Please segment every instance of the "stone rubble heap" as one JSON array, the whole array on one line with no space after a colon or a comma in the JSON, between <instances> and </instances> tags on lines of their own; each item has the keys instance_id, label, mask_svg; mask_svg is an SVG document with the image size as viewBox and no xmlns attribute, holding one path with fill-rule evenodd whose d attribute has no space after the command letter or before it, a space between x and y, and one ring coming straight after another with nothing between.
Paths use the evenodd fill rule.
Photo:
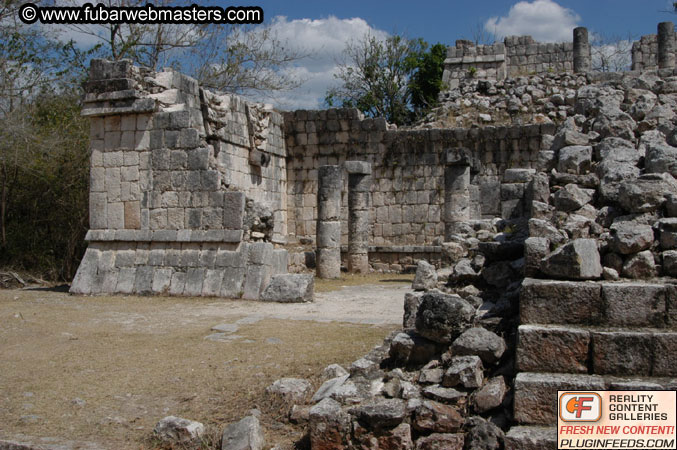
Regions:
<instances>
[{"instance_id":1,"label":"stone rubble heap","mask_svg":"<svg viewBox=\"0 0 677 450\"><path fill-rule=\"evenodd\" d=\"M638 76L610 76L604 82L582 86L574 92L567 117L554 135L546 137L549 149L541 151L542 170L512 169L505 172L503 185L520 184L521 213L512 218L467 221L440 244L454 266L447 277L425 262L420 261L413 287L420 291L406 296L403 329L321 386L307 406L294 407L294 421L307 421L312 448L483 448L555 448L553 399L558 389L674 389L676 372L667 359L676 352L674 305L677 293L674 283L677 222L677 136L674 122L677 105L677 78L648 73Z\"/></svg>"},{"instance_id":2,"label":"stone rubble heap","mask_svg":"<svg viewBox=\"0 0 677 450\"><path fill-rule=\"evenodd\" d=\"M574 114L574 106L576 99L576 90L590 83L586 74L560 73L543 73L536 75L515 77L497 81L489 79L484 80L471 77L461 80L457 89L440 93L440 106L424 118L422 126L435 127L439 120L447 126L467 127L476 124L481 125L511 123L518 119L523 123L546 123L552 121L561 121Z\"/></svg>"}]
</instances>

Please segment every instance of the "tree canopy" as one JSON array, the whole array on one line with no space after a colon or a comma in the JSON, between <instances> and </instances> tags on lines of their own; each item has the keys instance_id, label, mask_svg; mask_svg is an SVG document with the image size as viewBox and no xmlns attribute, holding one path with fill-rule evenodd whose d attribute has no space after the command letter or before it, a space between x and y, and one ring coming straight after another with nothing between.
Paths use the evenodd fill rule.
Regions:
<instances>
[{"instance_id":1,"label":"tree canopy","mask_svg":"<svg viewBox=\"0 0 677 450\"><path fill-rule=\"evenodd\" d=\"M419 115L436 104L438 94L442 86L442 76L444 56L446 49L443 45L438 44L428 49L428 44L421 39L411 39L398 35L391 35L384 39L380 39L372 35L366 35L360 39L348 43L343 54L343 60L339 62L336 78L341 84L328 90L325 101L331 106L355 107L370 117L385 117L388 121L399 125L410 123Z\"/></svg>"}]
</instances>

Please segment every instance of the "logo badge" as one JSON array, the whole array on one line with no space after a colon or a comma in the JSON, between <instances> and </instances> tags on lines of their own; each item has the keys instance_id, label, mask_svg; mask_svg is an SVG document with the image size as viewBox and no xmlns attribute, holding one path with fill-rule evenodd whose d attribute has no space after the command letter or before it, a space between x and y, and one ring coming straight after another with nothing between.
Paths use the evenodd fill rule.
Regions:
<instances>
[{"instance_id":1,"label":"logo badge","mask_svg":"<svg viewBox=\"0 0 677 450\"><path fill-rule=\"evenodd\" d=\"M559 400L559 413L561 421L570 422L596 422L601 418L602 412L602 399L596 392L565 392L560 395Z\"/></svg>"}]
</instances>

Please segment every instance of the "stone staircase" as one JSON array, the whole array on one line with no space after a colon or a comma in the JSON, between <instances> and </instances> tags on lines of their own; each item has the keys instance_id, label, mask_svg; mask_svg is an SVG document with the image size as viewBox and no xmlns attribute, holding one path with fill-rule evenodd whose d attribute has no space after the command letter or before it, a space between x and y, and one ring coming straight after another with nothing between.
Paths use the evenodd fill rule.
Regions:
<instances>
[{"instance_id":1,"label":"stone staircase","mask_svg":"<svg viewBox=\"0 0 677 450\"><path fill-rule=\"evenodd\" d=\"M526 279L523 283L520 298L520 321L516 359L518 372L514 385L514 419L519 424L509 431L506 437L506 450L556 449L557 390L634 390L677 389L677 365L673 363L677 348L677 285L655 283L583 282Z\"/></svg>"}]
</instances>

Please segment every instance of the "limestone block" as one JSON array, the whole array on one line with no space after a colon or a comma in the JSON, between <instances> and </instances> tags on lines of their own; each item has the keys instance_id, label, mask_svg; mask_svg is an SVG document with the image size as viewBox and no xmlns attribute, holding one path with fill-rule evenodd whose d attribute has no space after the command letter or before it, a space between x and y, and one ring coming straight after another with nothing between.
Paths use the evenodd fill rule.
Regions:
<instances>
[{"instance_id":1,"label":"limestone block","mask_svg":"<svg viewBox=\"0 0 677 450\"><path fill-rule=\"evenodd\" d=\"M599 252L597 248L597 242L592 239L576 239L559 248L542 260L541 270L546 274L557 278L582 279L596 279L601 277L602 269Z\"/></svg>"},{"instance_id":2,"label":"limestone block","mask_svg":"<svg viewBox=\"0 0 677 450\"><path fill-rule=\"evenodd\" d=\"M316 260L317 276L321 278L340 278L341 261L340 256L340 248L318 248L316 251Z\"/></svg>"},{"instance_id":3,"label":"limestone block","mask_svg":"<svg viewBox=\"0 0 677 450\"><path fill-rule=\"evenodd\" d=\"M136 201L132 201L128 202L124 202L124 229L140 229L141 227L140 206L140 202Z\"/></svg>"},{"instance_id":4,"label":"limestone block","mask_svg":"<svg viewBox=\"0 0 677 450\"><path fill-rule=\"evenodd\" d=\"M222 288L222 283L224 276L224 269L207 269L206 272L202 289L201 296L210 296L214 297L220 295Z\"/></svg>"},{"instance_id":5,"label":"limestone block","mask_svg":"<svg viewBox=\"0 0 677 450\"><path fill-rule=\"evenodd\" d=\"M90 192L89 203L90 229L108 229L108 214L107 210L108 206L106 193L102 193Z\"/></svg>"},{"instance_id":6,"label":"limestone block","mask_svg":"<svg viewBox=\"0 0 677 450\"><path fill-rule=\"evenodd\" d=\"M252 300L256 300L260 299L262 291L269 282L271 269L270 266L258 265L249 265L246 270L246 274L245 279L242 298Z\"/></svg>"},{"instance_id":7,"label":"limestone block","mask_svg":"<svg viewBox=\"0 0 677 450\"><path fill-rule=\"evenodd\" d=\"M654 333L654 359L653 363L652 376L657 377L673 377L677 376L677 367L674 362L674 356L677 351L677 333Z\"/></svg>"},{"instance_id":8,"label":"limestone block","mask_svg":"<svg viewBox=\"0 0 677 450\"><path fill-rule=\"evenodd\" d=\"M273 276L261 296L261 300L266 301L289 303L308 302L312 302L314 298L314 279L313 275L303 274L280 274Z\"/></svg>"},{"instance_id":9,"label":"limestone block","mask_svg":"<svg viewBox=\"0 0 677 450\"><path fill-rule=\"evenodd\" d=\"M605 304L601 294L601 287L598 283L526 279L525 278L520 294L520 320L522 324L581 324L596 325L605 323Z\"/></svg>"},{"instance_id":10,"label":"limestone block","mask_svg":"<svg viewBox=\"0 0 677 450\"><path fill-rule=\"evenodd\" d=\"M116 202L112 203L108 203L107 208L107 229L121 229L125 228L124 223L125 216L124 209L124 204L121 202Z\"/></svg>"},{"instance_id":11,"label":"limestone block","mask_svg":"<svg viewBox=\"0 0 677 450\"><path fill-rule=\"evenodd\" d=\"M591 335L592 339L592 361L593 373L603 375L613 375L650 376L652 367L653 339L652 333L646 332L599 332L593 331Z\"/></svg>"},{"instance_id":12,"label":"limestone block","mask_svg":"<svg viewBox=\"0 0 677 450\"><path fill-rule=\"evenodd\" d=\"M87 249L74 278L71 285L70 292L74 294L82 294L86 295L92 293L92 283L97 271L97 269L101 255L101 250L90 245Z\"/></svg>"},{"instance_id":13,"label":"limestone block","mask_svg":"<svg viewBox=\"0 0 677 450\"><path fill-rule=\"evenodd\" d=\"M243 297L243 288L246 271L243 265L242 267L227 267L224 271L224 275L221 286L220 296L222 297L235 299Z\"/></svg>"},{"instance_id":14,"label":"limestone block","mask_svg":"<svg viewBox=\"0 0 677 450\"><path fill-rule=\"evenodd\" d=\"M589 331L569 327L538 325L521 325L518 330L517 363L518 370L523 372L588 373L587 362L590 339Z\"/></svg>"},{"instance_id":15,"label":"limestone block","mask_svg":"<svg viewBox=\"0 0 677 450\"><path fill-rule=\"evenodd\" d=\"M120 269L116 286L115 292L122 294L130 294L135 292L134 289L136 277L136 268L131 267L129 268L124 268Z\"/></svg>"},{"instance_id":16,"label":"limestone block","mask_svg":"<svg viewBox=\"0 0 677 450\"><path fill-rule=\"evenodd\" d=\"M223 206L224 216L223 220L224 228L229 229L242 229L245 204L245 194L242 192L225 192L224 195Z\"/></svg>"},{"instance_id":17,"label":"limestone block","mask_svg":"<svg viewBox=\"0 0 677 450\"><path fill-rule=\"evenodd\" d=\"M153 294L166 294L169 290L173 273L173 269L169 268L155 268L153 272L153 276L151 289Z\"/></svg>"},{"instance_id":18,"label":"limestone block","mask_svg":"<svg viewBox=\"0 0 677 450\"><path fill-rule=\"evenodd\" d=\"M663 328L666 324L666 307L667 303L665 286L659 284L621 283L602 283L602 298L606 305L606 314L608 326L623 326Z\"/></svg>"},{"instance_id":19,"label":"limestone block","mask_svg":"<svg viewBox=\"0 0 677 450\"><path fill-rule=\"evenodd\" d=\"M202 295L203 285L206 273L206 269L202 268L189 268L186 273L185 280L185 285L183 295L192 296L198 296Z\"/></svg>"},{"instance_id":20,"label":"limestone block","mask_svg":"<svg viewBox=\"0 0 677 450\"><path fill-rule=\"evenodd\" d=\"M255 243L248 243L248 260L249 264L260 265L271 265L274 247L273 248L273 244L264 242L259 242Z\"/></svg>"},{"instance_id":21,"label":"limestone block","mask_svg":"<svg viewBox=\"0 0 677 450\"><path fill-rule=\"evenodd\" d=\"M553 405L553 399L557 399L557 390L580 390L587 391L602 390L606 387L604 381L600 376L588 375L554 374L528 373L519 373L516 377L514 391L514 417L517 422L523 424L551 425L557 422L556 410Z\"/></svg>"},{"instance_id":22,"label":"limestone block","mask_svg":"<svg viewBox=\"0 0 677 450\"><path fill-rule=\"evenodd\" d=\"M133 291L136 294L143 295L147 295L152 293L153 272L153 267L147 266L140 266L136 268L136 273L134 282Z\"/></svg>"},{"instance_id":23,"label":"limestone block","mask_svg":"<svg viewBox=\"0 0 677 450\"><path fill-rule=\"evenodd\" d=\"M430 292L424 295L418 308L415 325L417 332L422 336L439 343L449 343L453 341L462 333L471 326L471 322L474 315L474 308L459 296Z\"/></svg>"}]
</instances>

